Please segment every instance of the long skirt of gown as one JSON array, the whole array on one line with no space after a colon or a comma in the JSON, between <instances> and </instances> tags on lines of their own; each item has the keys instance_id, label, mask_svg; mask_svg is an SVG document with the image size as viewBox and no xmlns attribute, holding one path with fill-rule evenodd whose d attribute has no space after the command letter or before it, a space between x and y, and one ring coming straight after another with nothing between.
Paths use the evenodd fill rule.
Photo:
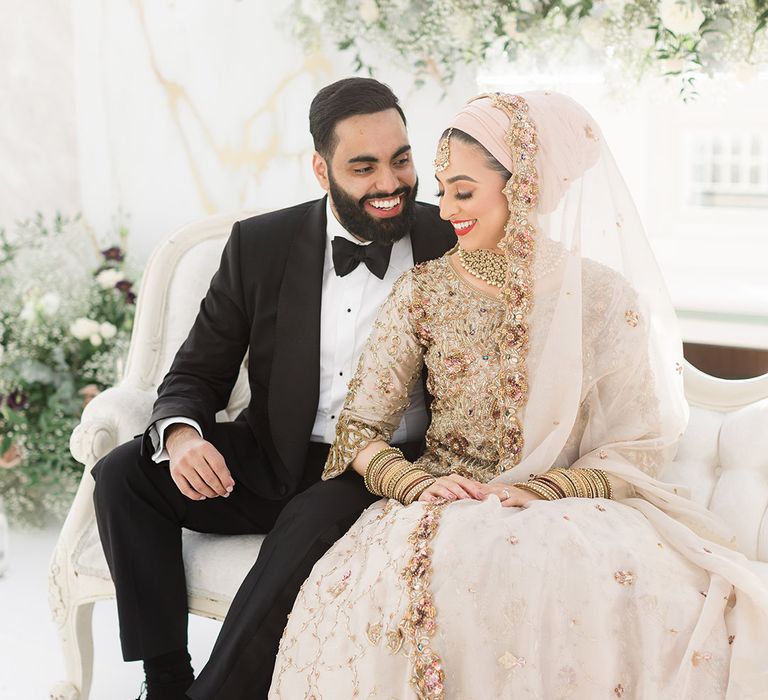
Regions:
<instances>
[{"instance_id":1,"label":"long skirt of gown","mask_svg":"<svg viewBox=\"0 0 768 700\"><path fill-rule=\"evenodd\" d=\"M417 503L407 507L386 499L373 504L317 564L300 592L283 635L269 697L282 699L407 698L493 699L498 698L562 698L705 699L726 697L732 637L726 626L730 592L668 544L641 512L627 505L603 499L568 499L552 502L535 502L525 508L503 508L494 495L483 501L460 501L438 508Z\"/></svg>"}]
</instances>

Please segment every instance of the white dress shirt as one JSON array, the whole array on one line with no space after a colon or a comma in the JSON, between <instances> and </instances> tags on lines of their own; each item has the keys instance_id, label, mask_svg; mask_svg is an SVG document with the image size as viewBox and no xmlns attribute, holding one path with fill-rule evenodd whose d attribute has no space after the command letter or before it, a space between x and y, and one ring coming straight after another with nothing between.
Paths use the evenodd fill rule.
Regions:
<instances>
[{"instance_id":1,"label":"white dress shirt","mask_svg":"<svg viewBox=\"0 0 768 700\"><path fill-rule=\"evenodd\" d=\"M344 277L337 276L333 265L331 240L337 236L361 244L338 222L328 202L326 206L327 223L321 306L320 377L318 408L311 435L312 442L332 443L335 435L336 424L346 396L348 384L357 366L358 360L376 318L379 308L386 299L394 283L402 273L410 269L414 263L410 235L393 244L389 266L383 280L377 279L362 262L356 269ZM422 383L417 381L411 392L409 406L392 438L393 443L421 440L426 430L427 420ZM174 423L189 424L202 434L199 424L189 418L172 417L158 422L149 430L155 449L152 459L157 462L169 459L163 443L165 430Z\"/></svg>"}]
</instances>

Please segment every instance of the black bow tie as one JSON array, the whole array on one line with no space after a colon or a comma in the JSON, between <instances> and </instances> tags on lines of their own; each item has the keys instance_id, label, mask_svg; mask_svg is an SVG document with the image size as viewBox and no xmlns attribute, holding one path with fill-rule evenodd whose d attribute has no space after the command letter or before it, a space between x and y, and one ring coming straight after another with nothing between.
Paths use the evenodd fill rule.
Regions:
<instances>
[{"instance_id":1,"label":"black bow tie","mask_svg":"<svg viewBox=\"0 0 768 700\"><path fill-rule=\"evenodd\" d=\"M392 249L392 245L373 242L367 245L359 245L341 237L333 237L332 242L332 259L337 276L343 277L352 272L362 261L370 271L370 272L380 279L383 279L388 267Z\"/></svg>"}]
</instances>

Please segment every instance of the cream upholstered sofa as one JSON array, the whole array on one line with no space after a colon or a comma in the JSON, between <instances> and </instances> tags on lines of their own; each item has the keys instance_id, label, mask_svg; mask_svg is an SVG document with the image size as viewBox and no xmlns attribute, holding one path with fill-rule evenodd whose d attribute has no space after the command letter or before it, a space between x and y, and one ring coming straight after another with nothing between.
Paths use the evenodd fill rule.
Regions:
<instances>
[{"instance_id":1,"label":"cream upholstered sofa","mask_svg":"<svg viewBox=\"0 0 768 700\"><path fill-rule=\"evenodd\" d=\"M122 381L90 402L71 438L72 455L85 466L82 480L52 558L50 569L50 606L60 635L67 677L55 685L50 696L62 700L87 699L92 677L91 611L95 602L115 596L97 534L92 500L93 480L89 471L96 461L114 447L144 430L158 385L190 327L217 263L233 221L251 214L210 217L180 229L157 249L145 269L131 346ZM675 462L663 476L666 480L689 485L694 498L721 514L736 530L740 547L768 583L768 376L733 383L708 377L692 367L685 366L685 387L692 408L691 420ZM255 560L262 536L216 536L184 531L183 542L190 612L222 620L239 584ZM248 401L246 358L228 408L219 415L219 420L231 420Z\"/></svg>"}]
</instances>

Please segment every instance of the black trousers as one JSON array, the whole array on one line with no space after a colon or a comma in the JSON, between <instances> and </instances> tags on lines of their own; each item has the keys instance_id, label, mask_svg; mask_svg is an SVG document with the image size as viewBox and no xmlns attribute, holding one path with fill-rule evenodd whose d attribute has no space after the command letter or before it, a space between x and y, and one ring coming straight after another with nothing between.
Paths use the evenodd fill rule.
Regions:
<instances>
[{"instance_id":1,"label":"black trousers","mask_svg":"<svg viewBox=\"0 0 768 700\"><path fill-rule=\"evenodd\" d=\"M187 646L187 597L182 555L181 528L217 534L267 534L252 568L242 584L227 615L209 661L188 693L193 700L225 700L266 698L280 638L297 593L315 563L376 498L366 490L362 478L351 470L327 483L319 480L329 447L311 442L303 476L295 495L281 500L268 500L246 487L248 471L272 468L245 422L218 423L209 439L223 455L236 483L231 496L194 501L184 497L171 479L167 463L158 464L141 454L141 437L120 446L97 463L92 471L96 481L94 498L99 532L116 591L123 657L128 661L154 657ZM419 453L416 445L401 446L412 460Z\"/></svg>"}]
</instances>

